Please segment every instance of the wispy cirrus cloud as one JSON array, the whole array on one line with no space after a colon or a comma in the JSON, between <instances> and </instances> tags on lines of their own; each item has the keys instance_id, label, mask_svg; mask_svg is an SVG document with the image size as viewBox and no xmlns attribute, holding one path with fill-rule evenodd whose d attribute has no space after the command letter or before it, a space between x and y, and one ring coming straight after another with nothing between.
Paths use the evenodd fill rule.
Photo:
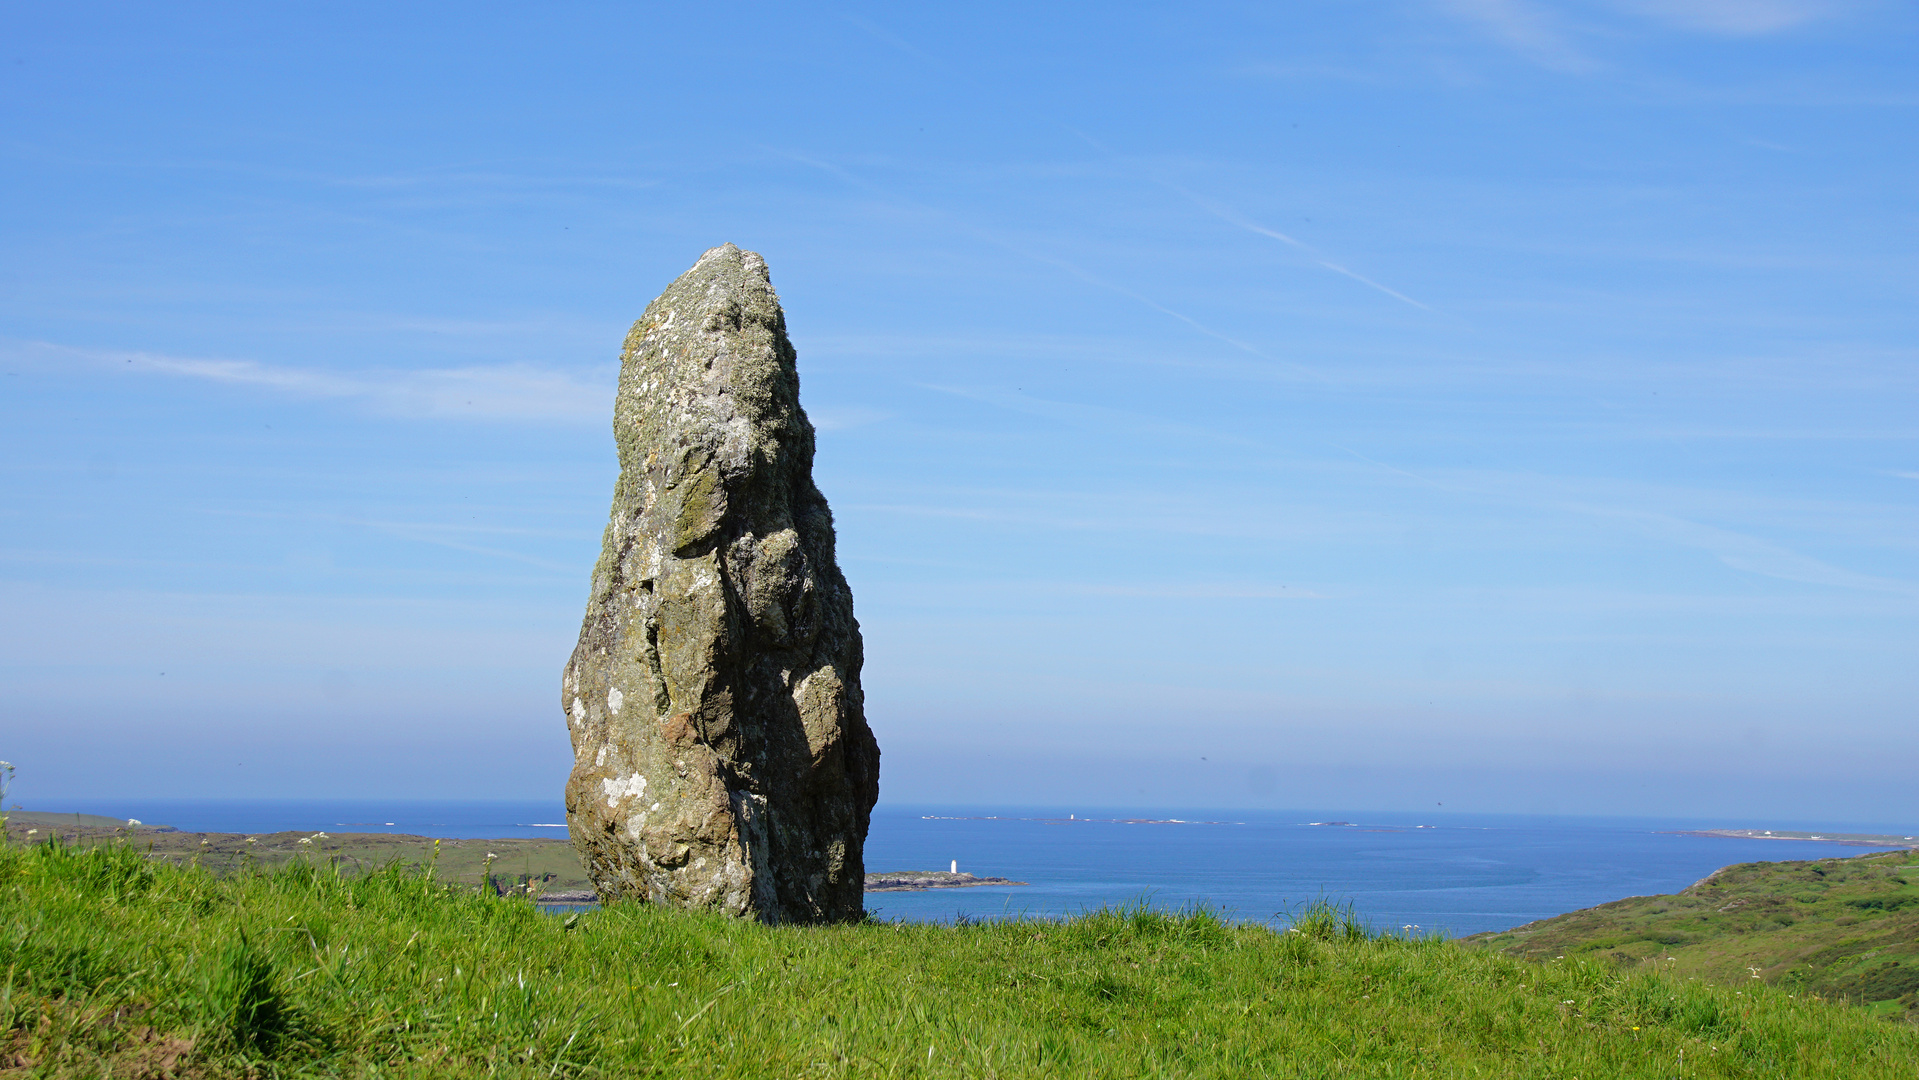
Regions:
<instances>
[{"instance_id":1,"label":"wispy cirrus cloud","mask_svg":"<svg viewBox=\"0 0 1919 1080\"><path fill-rule=\"evenodd\" d=\"M1454 15L1475 24L1501 42L1532 61L1550 69L1573 73L1591 72L1601 65L1576 46L1569 31L1556 13L1526 0L1442 0L1442 7Z\"/></svg>"},{"instance_id":2,"label":"wispy cirrus cloud","mask_svg":"<svg viewBox=\"0 0 1919 1080\"><path fill-rule=\"evenodd\" d=\"M1635 14L1677 28L1731 36L1756 36L1787 30L1842 14L1853 5L1832 0L1619 0L1619 6Z\"/></svg>"},{"instance_id":3,"label":"wispy cirrus cloud","mask_svg":"<svg viewBox=\"0 0 1919 1080\"><path fill-rule=\"evenodd\" d=\"M1441 9L1480 28L1502 44L1543 67L1569 73L1587 73L1605 66L1581 47L1581 38L1606 34L1606 14L1589 8L1576 20L1565 4L1555 5L1539 0L1437 0ZM1753 37L1783 32L1842 15L1857 5L1857 0L1608 0L1606 7L1625 17L1654 23L1669 29L1733 37Z\"/></svg>"},{"instance_id":4,"label":"wispy cirrus cloud","mask_svg":"<svg viewBox=\"0 0 1919 1080\"><path fill-rule=\"evenodd\" d=\"M1263 225L1216 201L1172 185L1166 185L1205 211L1220 219L1245 230L1286 244L1308 255L1318 266L1426 312L1433 312L1433 307L1326 258L1311 246L1291 236Z\"/></svg>"},{"instance_id":5,"label":"wispy cirrus cloud","mask_svg":"<svg viewBox=\"0 0 1919 1080\"><path fill-rule=\"evenodd\" d=\"M348 401L380 414L412 418L574 423L601 423L609 411L613 376L610 370L597 378L577 372L525 364L478 365L440 368L339 370L238 359L180 357L147 352L90 350L37 342L20 344L3 350L38 366L85 365L143 375L158 375L254 389L294 397Z\"/></svg>"},{"instance_id":6,"label":"wispy cirrus cloud","mask_svg":"<svg viewBox=\"0 0 1919 1080\"><path fill-rule=\"evenodd\" d=\"M1244 353L1317 379L1325 376L1316 370L1283 357L1272 354L1245 340L1225 332L1136 290L1090 271L1080 264L1061 257L1048 246L1024 241L963 220L947 212L898 194L833 163L789 153L791 159L835 176L856 187L943 221L985 242L1013 254L1057 269L1090 285L1125 297ZM1349 271L1327 265L1350 277L1358 277Z\"/></svg>"},{"instance_id":7,"label":"wispy cirrus cloud","mask_svg":"<svg viewBox=\"0 0 1919 1080\"><path fill-rule=\"evenodd\" d=\"M1765 577L1810 584L1919 597L1919 583L1855 572L1751 535L1662 513L1626 509L1569 504L1567 509L1626 522L1650 537L1708 552L1729 568Z\"/></svg>"}]
</instances>

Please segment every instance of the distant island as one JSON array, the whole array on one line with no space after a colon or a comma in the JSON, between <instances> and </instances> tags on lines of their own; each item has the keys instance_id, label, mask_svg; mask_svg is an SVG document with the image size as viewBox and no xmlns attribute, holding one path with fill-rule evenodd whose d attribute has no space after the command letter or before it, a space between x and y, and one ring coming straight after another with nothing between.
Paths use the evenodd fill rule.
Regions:
<instances>
[{"instance_id":1,"label":"distant island","mask_svg":"<svg viewBox=\"0 0 1919 1080\"><path fill-rule=\"evenodd\" d=\"M896 892L981 886L1025 886L1031 883L999 877L978 877L970 873L942 871L893 871L880 873L867 873L865 880L865 892Z\"/></svg>"}]
</instances>

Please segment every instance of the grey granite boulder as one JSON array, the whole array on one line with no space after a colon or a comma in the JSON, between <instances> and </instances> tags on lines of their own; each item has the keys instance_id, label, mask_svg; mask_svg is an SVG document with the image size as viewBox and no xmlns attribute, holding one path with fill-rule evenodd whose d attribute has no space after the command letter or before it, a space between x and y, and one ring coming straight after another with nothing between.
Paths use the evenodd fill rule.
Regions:
<instances>
[{"instance_id":1,"label":"grey granite boulder","mask_svg":"<svg viewBox=\"0 0 1919 1080\"><path fill-rule=\"evenodd\" d=\"M576 757L565 795L571 837L599 894L785 922L838 922L862 915L863 843L878 790L879 751L863 716L862 646L849 589L835 562L832 516L811 475L815 433L799 404L795 354L763 259L729 244L710 250L648 307L626 338L613 421L621 469L579 643L563 672L562 699Z\"/></svg>"}]
</instances>

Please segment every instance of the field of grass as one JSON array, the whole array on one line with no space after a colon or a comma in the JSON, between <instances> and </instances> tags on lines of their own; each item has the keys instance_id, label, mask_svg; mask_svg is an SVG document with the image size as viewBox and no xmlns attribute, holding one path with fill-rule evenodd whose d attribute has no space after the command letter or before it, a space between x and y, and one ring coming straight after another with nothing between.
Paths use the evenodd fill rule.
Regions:
<instances>
[{"instance_id":1,"label":"field of grass","mask_svg":"<svg viewBox=\"0 0 1919 1080\"><path fill-rule=\"evenodd\" d=\"M1919 852L1899 851L1842 859L1731 865L1676 895L1629 898L1473 939L1517 956L1539 959L1557 956L1603 958L1625 966L1657 967L1680 979L1696 977L1752 986L1767 984L1871 1006L1875 1012L1919 1015Z\"/></svg>"},{"instance_id":2,"label":"field of grass","mask_svg":"<svg viewBox=\"0 0 1919 1080\"><path fill-rule=\"evenodd\" d=\"M1294 933L1225 923L1205 912L1099 911L1069 921L773 927L629 904L564 918L398 867L359 876L300 859L272 872L215 873L149 858L131 843L83 847L43 843L0 850L0 1064L37 1076L284 1076L1101 1077L1910 1077L1919 1061L1919 1029L1754 982L1744 991L1583 958L1538 963L1442 941L1380 937L1325 907L1304 913Z\"/></svg>"}]
</instances>

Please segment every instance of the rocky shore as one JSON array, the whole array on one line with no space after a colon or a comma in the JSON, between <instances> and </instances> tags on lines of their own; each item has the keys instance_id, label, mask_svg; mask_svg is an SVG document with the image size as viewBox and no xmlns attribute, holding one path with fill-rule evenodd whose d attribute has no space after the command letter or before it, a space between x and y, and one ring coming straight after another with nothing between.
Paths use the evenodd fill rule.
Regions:
<instances>
[{"instance_id":1,"label":"rocky shore","mask_svg":"<svg viewBox=\"0 0 1919 1080\"><path fill-rule=\"evenodd\" d=\"M1024 886L1030 883L999 877L978 877L970 873L939 871L895 871L880 873L868 873L865 877L865 892L925 891L931 889L983 886Z\"/></svg>"}]
</instances>

